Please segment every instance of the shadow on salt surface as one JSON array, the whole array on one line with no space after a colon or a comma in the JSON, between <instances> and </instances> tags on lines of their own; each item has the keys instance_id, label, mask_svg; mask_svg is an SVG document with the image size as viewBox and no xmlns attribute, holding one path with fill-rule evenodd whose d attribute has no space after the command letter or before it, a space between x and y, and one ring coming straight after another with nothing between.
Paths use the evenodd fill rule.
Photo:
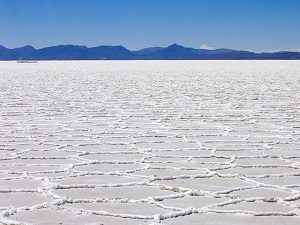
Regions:
<instances>
[{"instance_id":1,"label":"shadow on salt surface","mask_svg":"<svg viewBox=\"0 0 300 225\"><path fill-rule=\"evenodd\" d=\"M142 182L143 180L138 178L126 177L115 175L83 175L85 176L80 176L68 177L63 179L57 180L57 184L58 183L62 185L76 185L80 184L85 185L85 184L90 185L96 185L115 184L129 183L136 182Z\"/></svg>"},{"instance_id":2,"label":"shadow on salt surface","mask_svg":"<svg viewBox=\"0 0 300 225\"><path fill-rule=\"evenodd\" d=\"M150 156L146 158L143 162L148 163L151 165L153 164L151 163L171 163L175 162L174 163L182 161L186 161L190 158L187 156ZM173 154L171 153L173 152L169 153L169 154Z\"/></svg>"},{"instance_id":3,"label":"shadow on salt surface","mask_svg":"<svg viewBox=\"0 0 300 225\"><path fill-rule=\"evenodd\" d=\"M20 174L19 173L15 173L9 174L11 173L1 170L0 171L0 180L4 179L19 178L20 176Z\"/></svg>"},{"instance_id":4,"label":"shadow on salt surface","mask_svg":"<svg viewBox=\"0 0 300 225\"><path fill-rule=\"evenodd\" d=\"M95 153L120 151L126 151L128 152L133 151L137 151L137 149L122 145L118 145L102 144L95 144L91 145L86 145L70 146L63 148L67 150L71 150L81 152Z\"/></svg>"},{"instance_id":5,"label":"shadow on salt surface","mask_svg":"<svg viewBox=\"0 0 300 225\"><path fill-rule=\"evenodd\" d=\"M142 219L132 219L112 217L96 215L74 212L69 211L65 210L53 209L40 209L36 211L21 211L16 214L8 218L16 221L23 221L35 225L74 225L78 224L85 225L114 225L112 224L119 225L134 225L149 224L150 222L146 220Z\"/></svg>"},{"instance_id":6,"label":"shadow on salt surface","mask_svg":"<svg viewBox=\"0 0 300 225\"><path fill-rule=\"evenodd\" d=\"M172 162L170 157L170 159L162 162L147 162L151 167L160 168L164 168L179 169L177 168L191 169L200 170L200 171L205 168L216 167L215 165L202 165L198 163L194 162L190 162L186 160L188 159L181 159L181 161L176 161Z\"/></svg>"},{"instance_id":7,"label":"shadow on salt surface","mask_svg":"<svg viewBox=\"0 0 300 225\"><path fill-rule=\"evenodd\" d=\"M106 202L84 203L75 203L63 205L63 207L67 209L70 208L82 210L103 211L105 211L111 214L128 214L132 215L132 217L135 215L148 216L152 216L152 215L169 213L171 211L156 206L148 203L140 203L142 202L131 203L124 201L126 202Z\"/></svg>"},{"instance_id":8,"label":"shadow on salt surface","mask_svg":"<svg viewBox=\"0 0 300 225\"><path fill-rule=\"evenodd\" d=\"M166 199L161 202L160 203L165 206L172 207L176 207L184 209L191 208L200 208L215 204L220 203L227 201L229 200L225 198L217 198L206 196L186 196L182 198L170 199Z\"/></svg>"},{"instance_id":9,"label":"shadow on salt surface","mask_svg":"<svg viewBox=\"0 0 300 225\"><path fill-rule=\"evenodd\" d=\"M5 161L6 166L8 164L21 164L25 165L32 164L46 165L50 164L55 165L65 165L78 163L79 161L71 159L63 158L42 158L15 158L17 159L6 160L0 160L0 164L4 164L4 161Z\"/></svg>"},{"instance_id":10,"label":"shadow on salt surface","mask_svg":"<svg viewBox=\"0 0 300 225\"><path fill-rule=\"evenodd\" d=\"M259 168L253 167L242 167L238 166L234 168L224 169L219 171L220 173L225 174L238 174L250 176L260 175L271 174L285 174L298 173L299 171L299 170L292 168L283 168L277 167L275 166L274 168L270 167L263 167L263 166Z\"/></svg>"},{"instance_id":11,"label":"shadow on salt surface","mask_svg":"<svg viewBox=\"0 0 300 225\"><path fill-rule=\"evenodd\" d=\"M292 193L286 191L268 188L259 188L255 187L255 188L248 189L240 191L234 191L230 193L233 196L245 198L259 197L268 198L283 198L292 195Z\"/></svg>"},{"instance_id":12,"label":"shadow on salt surface","mask_svg":"<svg viewBox=\"0 0 300 225\"><path fill-rule=\"evenodd\" d=\"M30 158L30 157L34 158L39 157L39 158L48 157L55 158L62 157L67 158L71 156L76 156L78 153L71 152L65 151L62 149L57 150L53 149L49 150L33 150L26 152L22 153L21 156L21 157Z\"/></svg>"},{"instance_id":13,"label":"shadow on salt surface","mask_svg":"<svg viewBox=\"0 0 300 225\"><path fill-rule=\"evenodd\" d=\"M127 152L126 154L124 153L116 153L112 154L110 153L94 154L90 154L82 156L79 157L81 158L90 160L109 161L131 161L133 162L138 161L144 158L147 155L143 154L134 152Z\"/></svg>"},{"instance_id":14,"label":"shadow on salt surface","mask_svg":"<svg viewBox=\"0 0 300 225\"><path fill-rule=\"evenodd\" d=\"M207 173L203 170L201 172L200 168L199 170L177 170L163 169L159 168L161 169L151 169L143 170L132 173L134 175L151 176L160 177L160 178L172 176L176 176L191 175L202 175Z\"/></svg>"},{"instance_id":15,"label":"shadow on salt surface","mask_svg":"<svg viewBox=\"0 0 300 225\"><path fill-rule=\"evenodd\" d=\"M24 163L20 165L10 165L8 164L4 165L0 165L0 171L8 171L13 173L17 173L19 174L25 172L31 173L32 172L49 172L62 171L67 166L65 165L50 165L52 164L45 165L39 164L41 165L31 164L24 164Z\"/></svg>"},{"instance_id":16,"label":"shadow on salt surface","mask_svg":"<svg viewBox=\"0 0 300 225\"><path fill-rule=\"evenodd\" d=\"M299 223L299 217L277 216L261 217L250 216L244 215L217 213L208 213L204 214L195 214L187 216L168 219L169 220L162 221L163 224L168 225L200 225L198 224L207 225L275 225L295 225Z\"/></svg>"},{"instance_id":17,"label":"shadow on salt surface","mask_svg":"<svg viewBox=\"0 0 300 225\"><path fill-rule=\"evenodd\" d=\"M83 142L88 145L89 144L94 144L94 142L89 140L90 139L86 140L80 137L76 138L77 137L71 137L68 139L62 139L46 141L46 143L53 144L51 145L64 146L76 146L83 143ZM47 137L44 138L47 139ZM68 149L67 147L66 149Z\"/></svg>"},{"instance_id":18,"label":"shadow on salt surface","mask_svg":"<svg viewBox=\"0 0 300 225\"><path fill-rule=\"evenodd\" d=\"M14 151L12 148L11 150L3 149L3 148L1 145L0 158L11 158L12 157L12 153L14 153Z\"/></svg>"},{"instance_id":19,"label":"shadow on salt surface","mask_svg":"<svg viewBox=\"0 0 300 225\"><path fill-rule=\"evenodd\" d=\"M290 163L288 162L286 162L278 158L238 158L240 159L236 159L235 162L236 164L246 166L268 165L272 165L276 167L276 166L285 165L290 165Z\"/></svg>"},{"instance_id":20,"label":"shadow on salt surface","mask_svg":"<svg viewBox=\"0 0 300 225\"><path fill-rule=\"evenodd\" d=\"M143 136L134 136L134 138L137 142L152 143L157 142L155 143L170 142L177 142L184 141L183 137L178 137L166 136L160 135L162 136L156 135L150 135L146 136L147 135Z\"/></svg>"},{"instance_id":21,"label":"shadow on salt surface","mask_svg":"<svg viewBox=\"0 0 300 225\"><path fill-rule=\"evenodd\" d=\"M218 150L218 147L217 150L215 154L218 156L231 157L256 157L261 156L263 155L263 151L258 150L246 150L248 151L242 150L234 150L236 151L229 150L223 151L225 150ZM253 147L251 148L253 149Z\"/></svg>"},{"instance_id":22,"label":"shadow on salt surface","mask_svg":"<svg viewBox=\"0 0 300 225\"><path fill-rule=\"evenodd\" d=\"M20 178L22 179L10 180L1 180L0 187L0 189L17 189L30 188L28 189L36 188L42 186L43 181L39 180L24 179Z\"/></svg>"},{"instance_id":23,"label":"shadow on salt surface","mask_svg":"<svg viewBox=\"0 0 300 225\"><path fill-rule=\"evenodd\" d=\"M164 157L162 156L168 157L166 156L177 157L175 156L183 157L200 156L207 156L211 155L211 152L209 150L197 149L182 149L184 150L176 151L157 150L151 151L159 157L160 156Z\"/></svg>"},{"instance_id":24,"label":"shadow on salt surface","mask_svg":"<svg viewBox=\"0 0 300 225\"><path fill-rule=\"evenodd\" d=\"M291 160L291 162L300 163L300 156L298 157L292 157L288 160Z\"/></svg>"},{"instance_id":25,"label":"shadow on salt surface","mask_svg":"<svg viewBox=\"0 0 300 225\"><path fill-rule=\"evenodd\" d=\"M189 161L191 162L195 162L201 164L212 164L216 165L221 164L227 164L225 163L229 164L231 162L231 158L227 157L228 158L219 158L214 156L210 157L194 156L196 157L194 157Z\"/></svg>"},{"instance_id":26,"label":"shadow on salt surface","mask_svg":"<svg viewBox=\"0 0 300 225\"><path fill-rule=\"evenodd\" d=\"M221 151L227 152L225 151L241 152L246 151L244 152L250 151L255 149L258 150L263 150L263 143L250 143L245 140L244 141L238 142L229 142L225 143L219 142L205 143L204 145L208 147L215 148L218 150L216 151Z\"/></svg>"},{"instance_id":27,"label":"shadow on salt surface","mask_svg":"<svg viewBox=\"0 0 300 225\"><path fill-rule=\"evenodd\" d=\"M255 181L265 183L265 184L276 185L284 186L291 185L296 185L300 186L300 176L283 176L281 177L275 177L257 178L253 178Z\"/></svg>"},{"instance_id":28,"label":"shadow on salt surface","mask_svg":"<svg viewBox=\"0 0 300 225\"><path fill-rule=\"evenodd\" d=\"M269 203L263 202L242 202L235 204L231 204L219 207L215 207L213 208L218 209L223 211L240 210L251 211L257 213L267 213L271 212L280 213L287 213L293 210L294 210L294 208L278 204L279 203L273 202L267 202Z\"/></svg>"},{"instance_id":29,"label":"shadow on salt surface","mask_svg":"<svg viewBox=\"0 0 300 225\"><path fill-rule=\"evenodd\" d=\"M93 199L98 198L102 199L106 198L113 199L131 199L135 200L146 199L150 197L159 196L165 196L174 194L175 193L167 190L161 190L157 188L149 186L124 186L122 187L108 187L86 188L81 188L61 189L57 189L53 191L54 193L64 197L75 199Z\"/></svg>"},{"instance_id":30,"label":"shadow on salt surface","mask_svg":"<svg viewBox=\"0 0 300 225\"><path fill-rule=\"evenodd\" d=\"M232 136L218 135L208 136L205 135L197 137L197 141L199 141L204 143L208 143L218 144L222 143L223 145L230 144L236 144L241 143L244 138L245 137L239 136Z\"/></svg>"},{"instance_id":31,"label":"shadow on salt surface","mask_svg":"<svg viewBox=\"0 0 300 225\"><path fill-rule=\"evenodd\" d=\"M0 208L4 207L7 208L11 206L16 207L29 207L46 202L50 202L50 199L46 196L36 193L24 192L13 192L9 193L0 193Z\"/></svg>"},{"instance_id":32,"label":"shadow on salt surface","mask_svg":"<svg viewBox=\"0 0 300 225\"><path fill-rule=\"evenodd\" d=\"M250 184L242 181L236 178L228 178L214 177L211 177L207 178L185 179L184 179L162 180L153 182L156 183L163 184L169 186L195 190L201 190L214 192L215 191L221 191L237 187L244 187L253 186L253 184Z\"/></svg>"},{"instance_id":33,"label":"shadow on salt surface","mask_svg":"<svg viewBox=\"0 0 300 225\"><path fill-rule=\"evenodd\" d=\"M125 172L138 170L143 168L143 166L136 164L114 164L106 163L102 163L100 164L96 164L80 165L76 166L76 164L73 169L74 171L89 172Z\"/></svg>"},{"instance_id":34,"label":"shadow on salt surface","mask_svg":"<svg viewBox=\"0 0 300 225\"><path fill-rule=\"evenodd\" d=\"M26 135L22 133L19 137L16 133L13 135L2 134L0 137L0 142L3 147L7 149L19 150L34 149L43 149L41 148L47 149L55 147L52 145L39 146L39 142L35 140L26 139ZM10 127L14 125L9 125ZM2 125L3 127L3 123L1 123Z\"/></svg>"},{"instance_id":35,"label":"shadow on salt surface","mask_svg":"<svg viewBox=\"0 0 300 225\"><path fill-rule=\"evenodd\" d=\"M198 140L199 137L204 136L208 136L221 135L224 133L224 129L219 128L217 127L213 127L209 128L209 125L208 125L204 123L198 125L200 126L195 128L195 124L194 124L188 129L180 129L182 128L172 129L171 127L170 131L176 131L176 133L180 133L181 135L185 135L189 137L190 140ZM174 126L176 126L176 122L173 121L174 124L175 122ZM187 123L187 121L183 121L183 123Z\"/></svg>"},{"instance_id":36,"label":"shadow on salt surface","mask_svg":"<svg viewBox=\"0 0 300 225\"><path fill-rule=\"evenodd\" d=\"M300 148L299 144L277 144L273 146L273 148L267 150L266 153L266 154L275 155L281 155L285 158L291 158L289 157L296 158L300 158Z\"/></svg>"},{"instance_id":37,"label":"shadow on salt surface","mask_svg":"<svg viewBox=\"0 0 300 225\"><path fill-rule=\"evenodd\" d=\"M138 143L136 145L135 143L136 147L143 149L161 150L175 149L173 150L180 149L198 149L199 147L197 143L195 142L164 142L162 143Z\"/></svg>"},{"instance_id":38,"label":"shadow on salt surface","mask_svg":"<svg viewBox=\"0 0 300 225\"><path fill-rule=\"evenodd\" d=\"M124 144L128 144L132 142L132 139L127 137L99 137L98 136L97 141L105 143L114 144L120 144L120 145Z\"/></svg>"},{"instance_id":39,"label":"shadow on salt surface","mask_svg":"<svg viewBox=\"0 0 300 225\"><path fill-rule=\"evenodd\" d=\"M6 145L2 142L1 144L3 145L2 148L4 148L11 153L19 153L26 150L50 150L58 146L56 145L49 144L43 143L42 145L38 142L32 142L26 143L28 142L21 143L16 142L18 143L11 142L13 143L8 142Z\"/></svg>"}]
</instances>

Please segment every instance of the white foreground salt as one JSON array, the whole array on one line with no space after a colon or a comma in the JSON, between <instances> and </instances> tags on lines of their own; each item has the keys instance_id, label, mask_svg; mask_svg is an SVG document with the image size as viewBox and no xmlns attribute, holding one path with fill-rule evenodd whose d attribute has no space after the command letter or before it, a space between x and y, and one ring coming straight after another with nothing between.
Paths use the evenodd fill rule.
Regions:
<instances>
[{"instance_id":1,"label":"white foreground salt","mask_svg":"<svg viewBox=\"0 0 300 225\"><path fill-rule=\"evenodd\" d=\"M273 224L290 225L300 224L300 61L81 61L57 62L53 61L34 64L18 64L14 62L0 62L0 224L69 225L116 225L162 224L169 225L269 225Z\"/></svg>"}]
</instances>

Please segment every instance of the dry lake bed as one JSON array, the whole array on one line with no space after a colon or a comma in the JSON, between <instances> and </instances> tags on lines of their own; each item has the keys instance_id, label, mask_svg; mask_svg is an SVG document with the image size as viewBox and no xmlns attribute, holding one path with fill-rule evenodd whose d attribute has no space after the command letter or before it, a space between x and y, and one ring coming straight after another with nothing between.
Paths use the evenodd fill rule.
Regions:
<instances>
[{"instance_id":1,"label":"dry lake bed","mask_svg":"<svg viewBox=\"0 0 300 225\"><path fill-rule=\"evenodd\" d=\"M32 63L0 62L0 224L69 225L246 225L300 225L300 61L69 61Z\"/></svg>"}]
</instances>

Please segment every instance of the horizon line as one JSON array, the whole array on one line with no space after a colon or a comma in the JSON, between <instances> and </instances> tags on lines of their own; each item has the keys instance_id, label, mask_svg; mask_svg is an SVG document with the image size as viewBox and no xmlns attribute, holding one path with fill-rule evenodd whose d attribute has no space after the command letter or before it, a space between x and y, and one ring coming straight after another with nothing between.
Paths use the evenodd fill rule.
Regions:
<instances>
[{"instance_id":1,"label":"horizon line","mask_svg":"<svg viewBox=\"0 0 300 225\"><path fill-rule=\"evenodd\" d=\"M216 50L225 49L237 51L243 51L257 53L271 53L290 52L296 52L300 53L300 48L298 49L282 49L264 50L260 51L245 49L237 49L222 47L219 48L209 47L205 44L199 47L199 48L193 47L189 47L179 44L176 43L170 44L166 46L154 46L144 47L140 49L136 50L132 50L123 45L117 45L119 44L113 45L105 45L105 44L93 46L83 45L77 44L73 44L67 43L69 44L61 44L53 45L42 47L34 47L33 45L29 44L17 47L7 47L1 44L0 45L2 47L12 50L27 47L31 47L36 50L39 50L52 47L62 46L66 46L83 47L90 49L92 48L103 47L121 47L125 48L130 51L134 52L136 51L140 51L144 49L153 48L167 48L173 45L177 45L186 48L190 48L194 49L211 51ZM207 48L201 48L203 46L207 46Z\"/></svg>"}]
</instances>

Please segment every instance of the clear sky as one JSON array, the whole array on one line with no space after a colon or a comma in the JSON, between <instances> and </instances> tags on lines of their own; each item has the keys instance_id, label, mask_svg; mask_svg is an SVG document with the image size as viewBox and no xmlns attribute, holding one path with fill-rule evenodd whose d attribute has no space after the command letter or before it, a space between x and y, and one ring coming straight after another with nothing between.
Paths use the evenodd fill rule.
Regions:
<instances>
[{"instance_id":1,"label":"clear sky","mask_svg":"<svg viewBox=\"0 0 300 225\"><path fill-rule=\"evenodd\" d=\"M226 48L252 50L258 51L278 49L282 50L291 49L300 49L300 0L0 0L0 44L11 48L29 44L37 48L61 44L75 44L91 46L106 45L123 45L132 50L153 46L166 46L173 43L177 43L190 47L198 48L203 45L218 48L222 47Z\"/></svg>"}]
</instances>

